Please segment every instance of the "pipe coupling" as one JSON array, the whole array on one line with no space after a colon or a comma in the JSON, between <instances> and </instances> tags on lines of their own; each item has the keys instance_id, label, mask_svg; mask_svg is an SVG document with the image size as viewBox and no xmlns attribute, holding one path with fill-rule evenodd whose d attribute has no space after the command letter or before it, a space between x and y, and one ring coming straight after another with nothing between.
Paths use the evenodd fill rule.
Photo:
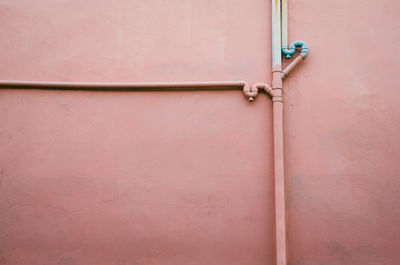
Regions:
<instances>
[{"instance_id":1,"label":"pipe coupling","mask_svg":"<svg viewBox=\"0 0 400 265\"><path fill-rule=\"evenodd\" d=\"M272 89L271 91L271 94L270 94L272 97L272 102L283 102L283 96L282 89L278 89L280 88L276 89Z\"/></svg>"},{"instance_id":2,"label":"pipe coupling","mask_svg":"<svg viewBox=\"0 0 400 265\"><path fill-rule=\"evenodd\" d=\"M289 48L284 46L282 48L282 52L286 57L288 59L295 53L296 49L297 48L301 48L301 54L304 59L307 55L309 51L309 48L306 42L299 40L296 41L293 41L289 46Z\"/></svg>"}]
</instances>

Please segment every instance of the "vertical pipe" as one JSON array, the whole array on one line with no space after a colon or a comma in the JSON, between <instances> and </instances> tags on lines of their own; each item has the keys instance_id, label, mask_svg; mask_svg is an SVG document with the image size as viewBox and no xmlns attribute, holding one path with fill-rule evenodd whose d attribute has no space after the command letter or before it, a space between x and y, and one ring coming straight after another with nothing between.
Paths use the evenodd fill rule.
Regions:
<instances>
[{"instance_id":1,"label":"vertical pipe","mask_svg":"<svg viewBox=\"0 0 400 265\"><path fill-rule=\"evenodd\" d=\"M282 73L282 34L281 29L282 25L281 16L281 0L272 0L272 73L272 90L274 134L274 172L275 194L275 223L276 257L276 265L287 265L286 242L286 221L285 198L284 164L283 131L283 109L282 86L281 71ZM284 7L287 3L287 2L283 0Z\"/></svg>"},{"instance_id":2,"label":"vertical pipe","mask_svg":"<svg viewBox=\"0 0 400 265\"><path fill-rule=\"evenodd\" d=\"M272 53L272 66L281 65L281 0L272 0Z\"/></svg>"},{"instance_id":3,"label":"vertical pipe","mask_svg":"<svg viewBox=\"0 0 400 265\"><path fill-rule=\"evenodd\" d=\"M281 43L282 49L287 48L288 48L288 11L287 4L288 0L280 0L282 1L281 6L281 10L282 34L282 41Z\"/></svg>"},{"instance_id":4,"label":"vertical pipe","mask_svg":"<svg viewBox=\"0 0 400 265\"><path fill-rule=\"evenodd\" d=\"M272 101L273 103L273 130L274 152L274 168L275 202L275 226L276 248L276 265L287 265L286 235L286 219L285 196L285 187L284 164L284 153L283 130L283 103L282 90L281 67L275 67L273 71Z\"/></svg>"},{"instance_id":5,"label":"vertical pipe","mask_svg":"<svg viewBox=\"0 0 400 265\"><path fill-rule=\"evenodd\" d=\"M286 229L285 210L284 165L283 140L283 101L275 101L273 104L274 134L274 156L275 186L275 204L276 226L276 245L277 265L286 265L287 261L286 252Z\"/></svg>"}]
</instances>

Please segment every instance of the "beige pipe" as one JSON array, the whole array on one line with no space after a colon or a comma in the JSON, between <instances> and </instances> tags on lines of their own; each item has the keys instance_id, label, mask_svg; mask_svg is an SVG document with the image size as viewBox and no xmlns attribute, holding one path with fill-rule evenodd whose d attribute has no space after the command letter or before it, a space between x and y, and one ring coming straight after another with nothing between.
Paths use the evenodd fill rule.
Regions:
<instances>
[{"instance_id":1,"label":"beige pipe","mask_svg":"<svg viewBox=\"0 0 400 265\"><path fill-rule=\"evenodd\" d=\"M220 81L198 82L146 82L124 83L84 82L60 82L38 81L22 81L4 80L0 80L0 87L21 88L32 88L55 89L67 89L110 90L116 90L120 89L125 90L156 90L162 88L175 89L194 90L202 88L202 89L210 87L220 89L229 89L242 88L248 84L244 81Z\"/></svg>"},{"instance_id":2,"label":"beige pipe","mask_svg":"<svg viewBox=\"0 0 400 265\"><path fill-rule=\"evenodd\" d=\"M118 91L123 90L128 91L137 90L135 91L166 90L174 90L172 91L181 90L232 90L241 89L249 101L253 101L258 94L258 89L264 88L266 84L258 83L250 87L246 81L217 81L195 82L154 82L132 83L118 83L74 82L60 82L38 81L24 81L4 80L0 80L0 88L8 88L51 89L85 90L101 90Z\"/></svg>"}]
</instances>

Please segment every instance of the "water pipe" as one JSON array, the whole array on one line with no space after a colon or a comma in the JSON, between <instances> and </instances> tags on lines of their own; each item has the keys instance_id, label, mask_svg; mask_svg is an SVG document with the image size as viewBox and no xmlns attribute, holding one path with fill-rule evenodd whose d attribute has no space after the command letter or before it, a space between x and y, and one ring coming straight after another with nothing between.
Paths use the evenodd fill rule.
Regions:
<instances>
[{"instance_id":1,"label":"water pipe","mask_svg":"<svg viewBox=\"0 0 400 265\"><path fill-rule=\"evenodd\" d=\"M299 40L296 41L293 41L289 46L289 48L282 47L282 53L287 56L285 57L288 59L292 58L291 57L295 52L297 47L301 48L301 53L305 58L307 55L309 50L306 42Z\"/></svg>"},{"instance_id":2,"label":"water pipe","mask_svg":"<svg viewBox=\"0 0 400 265\"><path fill-rule=\"evenodd\" d=\"M294 41L288 46L288 6L288 0L272 0L271 4L272 10L272 88L264 91L272 97L273 107L273 126L274 148L274 180L275 202L275 226L276 260L276 265L287 265L287 245L286 227L285 186L284 161L283 118L283 80L301 61L305 59L309 51L308 46L304 41ZM296 48L301 48L301 52L282 72L282 53L288 60L296 52Z\"/></svg>"},{"instance_id":3,"label":"water pipe","mask_svg":"<svg viewBox=\"0 0 400 265\"><path fill-rule=\"evenodd\" d=\"M286 265L286 223L285 196L284 173L283 133L283 109L282 86L281 72L282 70L282 37L281 0L272 0L271 4L272 14L272 88L270 94L272 96L273 108L273 127L274 161L274 180L275 202L275 234L276 256L276 265Z\"/></svg>"},{"instance_id":4,"label":"water pipe","mask_svg":"<svg viewBox=\"0 0 400 265\"><path fill-rule=\"evenodd\" d=\"M306 56L301 53L282 71L281 75L281 79L285 79L289 74L301 61L305 59Z\"/></svg>"},{"instance_id":5,"label":"water pipe","mask_svg":"<svg viewBox=\"0 0 400 265\"><path fill-rule=\"evenodd\" d=\"M193 89L193 90L206 88L229 89L241 88L249 85L244 81L215 81L193 82L135 82L131 83L111 82L61 82L37 81L24 81L4 80L0 80L0 87L21 88L34 88L57 89L76 89L83 90L81 89L96 90L157 90L162 88L173 89L181 89L188 90Z\"/></svg>"},{"instance_id":6,"label":"water pipe","mask_svg":"<svg viewBox=\"0 0 400 265\"><path fill-rule=\"evenodd\" d=\"M257 83L251 86L245 81L214 81L192 82L143 82L127 83L111 82L107 83L103 82L60 82L38 81L26 81L4 80L0 80L0 88L15 88L38 89L56 89L79 90L90 90L113 91L147 91L156 90L163 91L170 90L174 91L179 90L234 90L241 89L249 101L253 101L258 94L259 89L265 89L268 85L261 83Z\"/></svg>"},{"instance_id":7,"label":"water pipe","mask_svg":"<svg viewBox=\"0 0 400 265\"><path fill-rule=\"evenodd\" d=\"M271 4L272 12L272 67L283 64L282 63L281 56L281 0L272 0L272 6Z\"/></svg>"},{"instance_id":8,"label":"water pipe","mask_svg":"<svg viewBox=\"0 0 400 265\"><path fill-rule=\"evenodd\" d=\"M295 52L296 52L296 48L301 48L301 52L282 72L282 79L286 78L288 75L297 65L299 63L306 58L309 50L308 46L306 42L300 40L294 41L288 46L288 6L287 4L288 0L282 0L281 7L281 19L282 35L281 39L282 53L285 55L286 59L290 59Z\"/></svg>"},{"instance_id":9,"label":"water pipe","mask_svg":"<svg viewBox=\"0 0 400 265\"><path fill-rule=\"evenodd\" d=\"M282 34L281 41L282 51L288 48L288 6L288 0L281 0L281 22Z\"/></svg>"}]
</instances>

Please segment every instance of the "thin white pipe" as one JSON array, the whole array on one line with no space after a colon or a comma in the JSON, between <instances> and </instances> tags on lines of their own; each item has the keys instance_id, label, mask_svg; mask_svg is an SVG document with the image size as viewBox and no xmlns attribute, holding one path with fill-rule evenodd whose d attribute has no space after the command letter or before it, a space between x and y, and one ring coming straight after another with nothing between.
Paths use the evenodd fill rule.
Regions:
<instances>
[{"instance_id":1,"label":"thin white pipe","mask_svg":"<svg viewBox=\"0 0 400 265\"><path fill-rule=\"evenodd\" d=\"M273 67L279 65L280 67L282 63L281 54L281 0L272 0L272 6L271 4L272 10L272 65Z\"/></svg>"},{"instance_id":2,"label":"thin white pipe","mask_svg":"<svg viewBox=\"0 0 400 265\"><path fill-rule=\"evenodd\" d=\"M288 48L288 4L288 0L281 0L281 14L282 32L282 40L281 45L282 43L282 48Z\"/></svg>"}]
</instances>

